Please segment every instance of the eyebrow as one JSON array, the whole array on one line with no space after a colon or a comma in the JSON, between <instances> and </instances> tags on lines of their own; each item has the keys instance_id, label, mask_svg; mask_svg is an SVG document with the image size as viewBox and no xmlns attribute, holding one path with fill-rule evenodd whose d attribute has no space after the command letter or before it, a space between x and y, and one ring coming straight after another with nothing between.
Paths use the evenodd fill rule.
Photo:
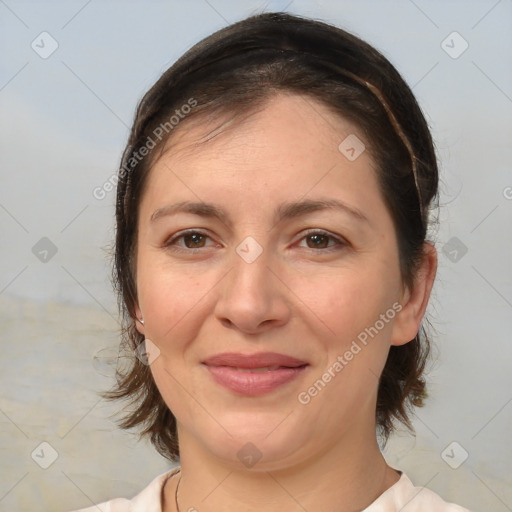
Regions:
<instances>
[{"instance_id":1,"label":"eyebrow","mask_svg":"<svg viewBox=\"0 0 512 512\"><path fill-rule=\"evenodd\" d=\"M369 223L368 218L358 209L335 199L320 199L318 200L305 200L283 204L277 207L274 213L275 222L277 223L306 215L313 212L329 210L336 210L348 215L360 222ZM229 216L222 208L210 203L183 201L159 208L152 213L150 220L152 222L166 216L171 216L180 213L188 213L207 218L216 218L227 225L233 225Z\"/></svg>"}]
</instances>

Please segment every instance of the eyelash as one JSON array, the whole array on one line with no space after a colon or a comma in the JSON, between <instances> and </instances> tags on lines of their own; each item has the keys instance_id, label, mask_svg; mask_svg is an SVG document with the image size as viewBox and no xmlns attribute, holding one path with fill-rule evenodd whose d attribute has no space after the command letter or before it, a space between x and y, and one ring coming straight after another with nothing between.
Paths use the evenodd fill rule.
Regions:
<instances>
[{"instance_id":1,"label":"eyelash","mask_svg":"<svg viewBox=\"0 0 512 512\"><path fill-rule=\"evenodd\" d=\"M299 242L313 235L318 235L327 237L335 242L334 245L319 249L304 247L303 248L316 252L329 252L333 250L338 250L349 245L343 238L335 236L326 231L317 229L308 230L300 239ZM183 239L186 235L198 234L211 239L211 238L207 233L197 229L192 229L180 232L170 238L164 243L164 247L173 250L186 251L184 252L193 253L207 248L208 247L192 248L181 247L175 244L178 240Z\"/></svg>"}]
</instances>

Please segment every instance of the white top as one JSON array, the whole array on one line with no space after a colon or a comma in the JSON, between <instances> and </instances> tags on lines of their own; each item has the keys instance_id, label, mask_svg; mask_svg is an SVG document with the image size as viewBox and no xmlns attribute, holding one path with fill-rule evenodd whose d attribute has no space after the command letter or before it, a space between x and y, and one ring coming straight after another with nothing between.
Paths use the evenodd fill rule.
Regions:
<instances>
[{"instance_id":1,"label":"white top","mask_svg":"<svg viewBox=\"0 0 512 512\"><path fill-rule=\"evenodd\" d=\"M403 472L399 480L372 503L362 512L469 512L467 509L444 501L435 493L423 487L415 487L407 476ZM179 470L174 469L155 478L147 487L131 500L121 498L95 505L89 508L77 510L76 512L162 512L161 503L161 494L164 483L170 476Z\"/></svg>"}]
</instances>

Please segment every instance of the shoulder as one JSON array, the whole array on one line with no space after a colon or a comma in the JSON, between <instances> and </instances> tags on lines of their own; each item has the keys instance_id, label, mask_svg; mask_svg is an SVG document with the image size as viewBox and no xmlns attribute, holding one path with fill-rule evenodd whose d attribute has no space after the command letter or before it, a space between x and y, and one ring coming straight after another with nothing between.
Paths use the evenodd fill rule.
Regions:
<instances>
[{"instance_id":1,"label":"shoulder","mask_svg":"<svg viewBox=\"0 0 512 512\"><path fill-rule=\"evenodd\" d=\"M389 512L393 511L408 512L469 512L468 510L458 505L444 501L439 495L424 487L416 487L406 475L402 474L398 482L391 487L384 493L371 505L364 510L364 512Z\"/></svg>"},{"instance_id":2,"label":"shoulder","mask_svg":"<svg viewBox=\"0 0 512 512\"><path fill-rule=\"evenodd\" d=\"M75 512L161 512L161 494L163 485L165 481L176 473L179 469L173 469L157 477L145 488L131 500L123 498L114 499L103 503L95 504L90 507L72 511Z\"/></svg>"}]
</instances>

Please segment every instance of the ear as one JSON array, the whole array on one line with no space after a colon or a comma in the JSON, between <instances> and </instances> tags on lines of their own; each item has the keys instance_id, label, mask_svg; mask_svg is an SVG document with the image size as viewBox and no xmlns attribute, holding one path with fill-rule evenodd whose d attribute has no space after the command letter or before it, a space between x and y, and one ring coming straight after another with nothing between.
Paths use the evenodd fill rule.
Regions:
<instances>
[{"instance_id":1,"label":"ear","mask_svg":"<svg viewBox=\"0 0 512 512\"><path fill-rule=\"evenodd\" d=\"M400 301L402 309L395 318L392 335L391 344L396 346L403 345L414 339L418 332L428 304L437 269L437 251L431 242L425 242L423 245L423 254L422 261L413 285L412 289L405 289Z\"/></svg>"},{"instance_id":2,"label":"ear","mask_svg":"<svg viewBox=\"0 0 512 512\"><path fill-rule=\"evenodd\" d=\"M135 320L135 324L137 329L140 334L145 335L144 326L138 319L143 318L143 315L140 308L138 304L136 304L134 310L136 316Z\"/></svg>"}]
</instances>

